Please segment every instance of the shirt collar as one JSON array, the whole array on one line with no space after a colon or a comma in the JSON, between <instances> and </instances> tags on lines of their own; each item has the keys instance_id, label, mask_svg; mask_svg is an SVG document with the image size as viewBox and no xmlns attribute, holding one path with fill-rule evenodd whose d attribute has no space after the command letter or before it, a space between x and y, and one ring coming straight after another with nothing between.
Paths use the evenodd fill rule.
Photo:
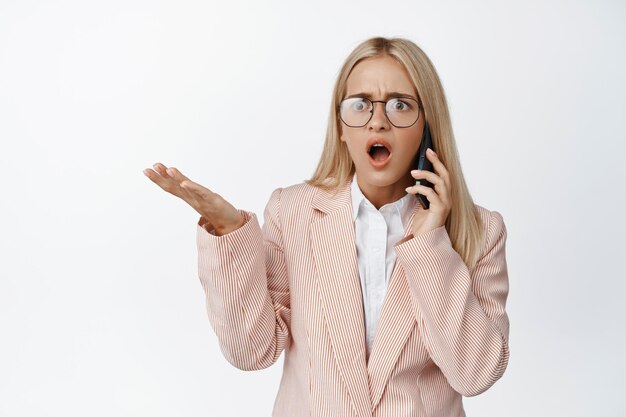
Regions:
<instances>
[{"instance_id":1,"label":"shirt collar","mask_svg":"<svg viewBox=\"0 0 626 417\"><path fill-rule=\"evenodd\" d=\"M366 199L359 187L356 178L356 172L353 176L351 186L351 193L353 213L353 220L356 220L360 207L361 203Z\"/></svg>"},{"instance_id":2,"label":"shirt collar","mask_svg":"<svg viewBox=\"0 0 626 417\"><path fill-rule=\"evenodd\" d=\"M416 204L416 197L412 194L407 193L405 196L394 202L388 204L382 207L390 205L399 213L403 226L406 227L411 215L415 208ZM351 194L353 213L353 220L356 220L357 217L362 204L371 204L364 195L358 186L356 174L354 172L351 185Z\"/></svg>"}]
</instances>

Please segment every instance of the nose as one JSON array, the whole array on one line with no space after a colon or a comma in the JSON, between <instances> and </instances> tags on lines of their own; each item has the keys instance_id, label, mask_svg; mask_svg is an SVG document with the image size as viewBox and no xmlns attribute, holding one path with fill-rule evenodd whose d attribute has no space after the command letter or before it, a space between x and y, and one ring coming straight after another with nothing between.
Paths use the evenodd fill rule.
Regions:
<instances>
[{"instance_id":1,"label":"nose","mask_svg":"<svg viewBox=\"0 0 626 417\"><path fill-rule=\"evenodd\" d=\"M373 114L368 124L369 124L370 129L377 130L385 129L389 129L389 121L386 115L385 111L385 107L386 103L380 102L372 102L373 107L372 110ZM377 111L377 106L379 108Z\"/></svg>"}]
</instances>

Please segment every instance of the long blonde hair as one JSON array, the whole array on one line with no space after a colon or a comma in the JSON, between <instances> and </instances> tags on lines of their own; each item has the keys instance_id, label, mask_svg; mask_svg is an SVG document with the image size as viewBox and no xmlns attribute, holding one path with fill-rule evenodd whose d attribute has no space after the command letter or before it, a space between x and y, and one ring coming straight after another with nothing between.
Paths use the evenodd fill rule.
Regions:
<instances>
[{"instance_id":1,"label":"long blonde hair","mask_svg":"<svg viewBox=\"0 0 626 417\"><path fill-rule=\"evenodd\" d=\"M350 179L355 172L355 168L346 144L340 140L341 128L337 109L346 91L347 78L353 69L362 59L386 55L395 58L405 67L415 87L424 109L425 119L429 125L434 147L438 156L450 174L452 207L445 225L453 247L460 255L471 270L475 265L485 238L480 214L475 206L463 177L444 90L433 64L424 52L414 42L401 38L390 38L376 37L367 40L358 45L347 58L340 70L334 88L324 147L317 167L311 179L304 181L312 186L336 192L340 186Z\"/></svg>"}]
</instances>

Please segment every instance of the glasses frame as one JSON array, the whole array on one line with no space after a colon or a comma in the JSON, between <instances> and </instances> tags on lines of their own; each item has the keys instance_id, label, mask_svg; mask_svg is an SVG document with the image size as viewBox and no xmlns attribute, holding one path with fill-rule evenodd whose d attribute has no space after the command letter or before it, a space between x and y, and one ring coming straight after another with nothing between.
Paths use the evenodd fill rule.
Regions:
<instances>
[{"instance_id":1,"label":"glasses frame","mask_svg":"<svg viewBox=\"0 0 626 417\"><path fill-rule=\"evenodd\" d=\"M362 127L366 126L371 120L373 116L375 108L375 103L383 103L384 105L383 109L385 116L391 125L397 128L407 128L413 126L419 119L421 112L423 108L420 101L409 97L392 97L385 101L379 100L372 100L366 97L360 97L351 97L341 100L337 108L339 118L346 126L355 128ZM418 114L416 119L411 125L405 126L398 126L393 123L389 118L386 107L388 102L392 100L403 100L410 100L416 102L418 109ZM370 116L364 124L360 125L350 125L344 121L341 115L341 105L347 100L357 98L368 101L372 104L370 112Z\"/></svg>"}]
</instances>

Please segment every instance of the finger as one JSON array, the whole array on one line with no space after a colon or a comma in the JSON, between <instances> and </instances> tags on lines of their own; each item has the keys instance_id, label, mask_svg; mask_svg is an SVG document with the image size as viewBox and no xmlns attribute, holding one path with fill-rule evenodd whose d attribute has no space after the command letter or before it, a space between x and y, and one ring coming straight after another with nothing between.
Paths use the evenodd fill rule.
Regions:
<instances>
[{"instance_id":1,"label":"finger","mask_svg":"<svg viewBox=\"0 0 626 417\"><path fill-rule=\"evenodd\" d=\"M414 170L410 172L414 178L419 179L423 178L427 180L433 184L434 188L441 200L448 206L449 201L448 194L448 187L446 183L442 178L435 174L429 171L425 170ZM424 185L423 183L419 185Z\"/></svg>"},{"instance_id":2,"label":"finger","mask_svg":"<svg viewBox=\"0 0 626 417\"><path fill-rule=\"evenodd\" d=\"M165 170L167 174L180 188L181 198L188 200L185 196L193 199L200 204L204 200L211 199L214 195L210 190L191 180L184 175L175 167L170 167Z\"/></svg>"},{"instance_id":3,"label":"finger","mask_svg":"<svg viewBox=\"0 0 626 417\"><path fill-rule=\"evenodd\" d=\"M166 185L168 180L166 175L166 177L165 177L158 171L163 169L161 168L156 166L156 163L151 170L151 168L147 168L143 170L143 172L150 180L158 185L162 188Z\"/></svg>"},{"instance_id":4,"label":"finger","mask_svg":"<svg viewBox=\"0 0 626 417\"><path fill-rule=\"evenodd\" d=\"M438 205L442 205L442 202L438 194L432 188L417 184L406 188L407 193L416 194L418 193L424 195L428 199L431 204L433 203Z\"/></svg>"},{"instance_id":5,"label":"finger","mask_svg":"<svg viewBox=\"0 0 626 417\"><path fill-rule=\"evenodd\" d=\"M415 179L425 179L432 183L433 184L444 184L443 179L436 174L430 171L426 170L413 170L412 169L411 174Z\"/></svg>"},{"instance_id":6,"label":"finger","mask_svg":"<svg viewBox=\"0 0 626 417\"><path fill-rule=\"evenodd\" d=\"M153 165L154 172L155 171L160 175L164 177L166 177L168 176L166 172L167 167L161 163L159 162L158 162Z\"/></svg>"},{"instance_id":7,"label":"finger","mask_svg":"<svg viewBox=\"0 0 626 417\"><path fill-rule=\"evenodd\" d=\"M146 176L154 182L153 176L158 175L154 170L150 168L147 168L142 171L144 174Z\"/></svg>"},{"instance_id":8,"label":"finger","mask_svg":"<svg viewBox=\"0 0 626 417\"><path fill-rule=\"evenodd\" d=\"M441 161L436 153L430 148L428 148L427 153L427 157L432 163L436 173L449 185L449 174L443 163Z\"/></svg>"},{"instance_id":9,"label":"finger","mask_svg":"<svg viewBox=\"0 0 626 417\"><path fill-rule=\"evenodd\" d=\"M180 184L182 181L189 180L189 179L180 172L177 168L173 167L170 167L165 170L167 175L175 180Z\"/></svg>"},{"instance_id":10,"label":"finger","mask_svg":"<svg viewBox=\"0 0 626 417\"><path fill-rule=\"evenodd\" d=\"M184 194L186 194L183 189L179 186L179 181L176 180L167 172L168 168L161 163L156 162L153 166L153 170L149 169L146 169L143 171L145 175L160 187L167 192L184 199Z\"/></svg>"}]
</instances>

